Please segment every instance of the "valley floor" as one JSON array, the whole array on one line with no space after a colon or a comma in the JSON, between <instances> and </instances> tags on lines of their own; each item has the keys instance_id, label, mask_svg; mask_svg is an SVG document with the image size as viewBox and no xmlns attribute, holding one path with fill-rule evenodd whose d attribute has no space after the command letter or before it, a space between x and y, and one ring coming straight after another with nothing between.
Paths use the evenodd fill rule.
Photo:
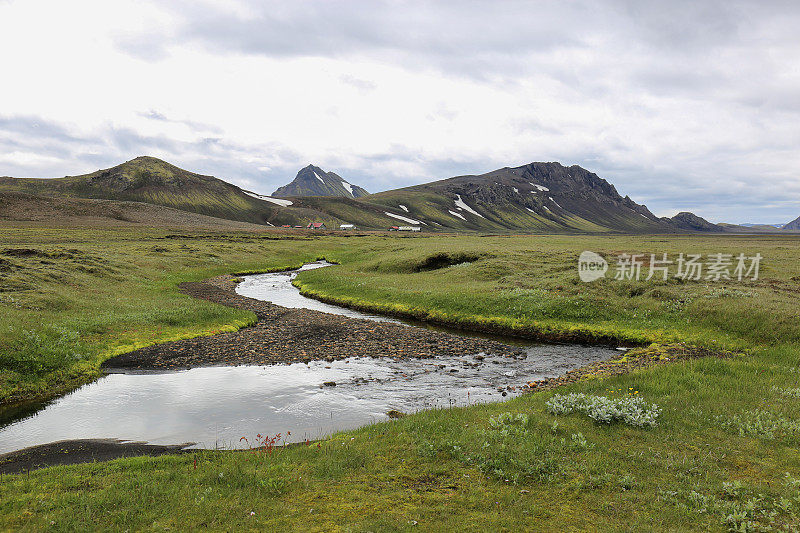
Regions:
<instances>
[{"instance_id":1,"label":"valley floor","mask_svg":"<svg viewBox=\"0 0 800 533\"><path fill-rule=\"evenodd\" d=\"M470 237L301 236L264 233L177 233L154 229L52 229L3 223L0 245L0 403L45 397L96 377L104 360L146 345L233 330L256 322L253 313L195 299L179 292L179 284L237 272L293 267L322 256L341 265L302 273L296 281L303 291L336 302L464 327L498 330L532 338L613 340L649 346L649 357L664 361L672 356L663 346L679 343L716 353L730 351L738 355L684 359L609 377L598 376L498 404L429 411L334 436L311 445L237 453L205 451L182 455L120 459L109 462L55 467L0 478L0 528L72 530L178 529L391 530L740 530L767 528L790 531L800 528L800 304L800 262L796 238L729 236L558 236ZM585 249L612 257L622 253L763 255L761 275L758 281L604 280L585 285L577 279L576 258ZM568 391L620 400L637 397L662 409L655 427L596 422L583 414L558 414L547 402ZM637 355L620 355L620 365Z\"/></svg>"}]
</instances>

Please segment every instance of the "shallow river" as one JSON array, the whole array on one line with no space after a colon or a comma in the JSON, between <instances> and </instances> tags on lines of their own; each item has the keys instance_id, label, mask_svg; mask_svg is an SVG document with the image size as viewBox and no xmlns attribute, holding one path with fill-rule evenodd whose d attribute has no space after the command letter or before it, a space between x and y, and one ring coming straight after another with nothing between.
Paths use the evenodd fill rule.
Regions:
<instances>
[{"instance_id":1,"label":"shallow river","mask_svg":"<svg viewBox=\"0 0 800 533\"><path fill-rule=\"evenodd\" d=\"M334 432L388 419L390 409L406 413L432 408L502 400L517 394L513 389L529 381L563 373L588 362L611 358L613 349L575 345L534 345L525 346L526 357L517 359L472 354L427 360L356 357L343 361L267 366L211 367L164 373L150 372L111 374L49 403L31 414L0 417L0 453L64 439L109 438L164 444L192 443L201 448L232 448L244 445L240 438L291 432L290 442L317 438ZM295 272L247 276L237 289L238 293L289 307L301 307L373 320L394 320L344 309L305 298L290 284ZM302 269L318 268L326 264L312 263Z\"/></svg>"}]
</instances>

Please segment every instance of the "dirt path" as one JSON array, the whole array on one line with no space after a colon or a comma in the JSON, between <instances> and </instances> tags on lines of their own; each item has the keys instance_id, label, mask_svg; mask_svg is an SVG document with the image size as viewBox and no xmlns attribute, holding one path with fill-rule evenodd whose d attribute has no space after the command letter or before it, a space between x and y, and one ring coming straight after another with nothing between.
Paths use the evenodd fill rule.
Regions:
<instances>
[{"instance_id":1,"label":"dirt path","mask_svg":"<svg viewBox=\"0 0 800 533\"><path fill-rule=\"evenodd\" d=\"M253 312L259 317L256 325L235 332L166 343L144 348L109 359L102 366L107 369L179 369L216 365L260 365L343 359L352 356L381 356L426 358L484 352L504 356L520 356L524 353L517 348L494 341L472 338L391 323L352 318L305 309L292 309L239 295L234 292L235 284L230 276L223 276L202 282L181 284L181 291L194 297Z\"/></svg>"}]
</instances>

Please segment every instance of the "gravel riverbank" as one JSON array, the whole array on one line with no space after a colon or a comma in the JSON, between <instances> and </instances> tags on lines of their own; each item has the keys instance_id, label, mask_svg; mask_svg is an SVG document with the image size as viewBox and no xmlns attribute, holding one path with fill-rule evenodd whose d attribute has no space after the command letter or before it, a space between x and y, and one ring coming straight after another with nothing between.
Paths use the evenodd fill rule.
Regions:
<instances>
[{"instance_id":1,"label":"gravel riverbank","mask_svg":"<svg viewBox=\"0 0 800 533\"><path fill-rule=\"evenodd\" d=\"M235 282L231 276L222 276L201 282L185 283L180 286L183 292L194 297L254 312L259 320L254 326L234 332L165 343L144 348L115 357L105 362L103 368L110 369L162 370L218 365L261 365L342 359L353 356L430 358L440 356L484 353L505 356L522 357L526 354L518 348L490 340L461 336L391 323L352 318L305 309L292 309L239 295L234 292Z\"/></svg>"}]
</instances>

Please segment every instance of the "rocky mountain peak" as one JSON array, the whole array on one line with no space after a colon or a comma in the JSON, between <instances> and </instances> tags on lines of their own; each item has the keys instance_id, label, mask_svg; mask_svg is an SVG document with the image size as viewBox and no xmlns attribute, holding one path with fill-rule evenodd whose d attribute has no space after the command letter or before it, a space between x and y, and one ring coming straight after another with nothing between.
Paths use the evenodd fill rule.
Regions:
<instances>
[{"instance_id":1,"label":"rocky mountain peak","mask_svg":"<svg viewBox=\"0 0 800 533\"><path fill-rule=\"evenodd\" d=\"M309 164L298 172L294 180L290 183L277 189L271 196L282 197L323 196L333 196L349 198L356 198L370 194L366 190L345 180L340 176L332 172L327 172L315 165Z\"/></svg>"}]
</instances>

